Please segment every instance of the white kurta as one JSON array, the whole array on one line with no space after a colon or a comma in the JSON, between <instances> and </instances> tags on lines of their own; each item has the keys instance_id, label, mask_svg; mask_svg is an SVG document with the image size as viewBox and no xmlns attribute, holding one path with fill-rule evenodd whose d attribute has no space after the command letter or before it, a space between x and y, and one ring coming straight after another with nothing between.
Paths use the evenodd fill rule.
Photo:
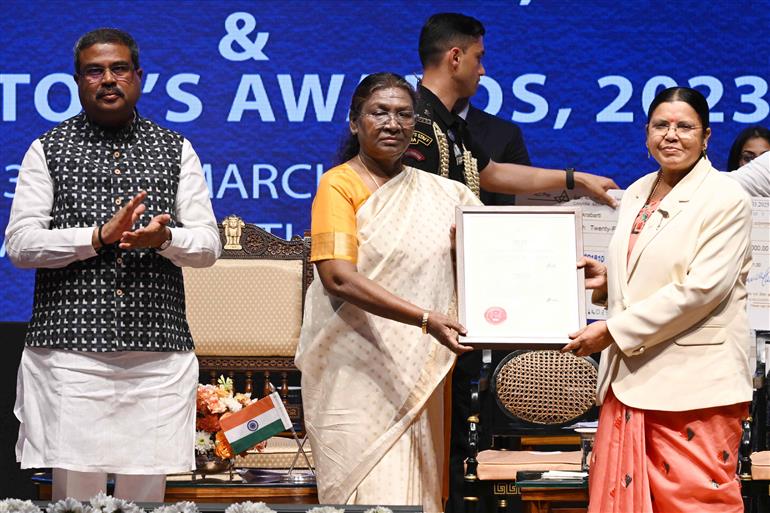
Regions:
<instances>
[{"instance_id":1,"label":"white kurta","mask_svg":"<svg viewBox=\"0 0 770 513\"><path fill-rule=\"evenodd\" d=\"M21 422L16 449L17 459L23 468L53 467L85 472L113 472L125 474L164 474L194 470L195 400L198 376L197 361L194 352L136 352L132 351L101 353L35 348L25 348L19 369L17 384L17 397L14 413Z\"/></svg>"}]
</instances>

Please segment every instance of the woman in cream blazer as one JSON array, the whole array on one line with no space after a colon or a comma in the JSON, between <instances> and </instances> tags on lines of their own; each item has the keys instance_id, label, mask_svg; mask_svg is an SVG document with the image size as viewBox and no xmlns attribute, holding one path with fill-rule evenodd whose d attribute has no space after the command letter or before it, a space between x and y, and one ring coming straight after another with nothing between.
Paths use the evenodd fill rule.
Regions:
<instances>
[{"instance_id":1,"label":"woman in cream blazer","mask_svg":"<svg viewBox=\"0 0 770 513\"><path fill-rule=\"evenodd\" d=\"M708 106L700 92L686 88L672 88L662 91L651 104L648 115L647 146L661 170L643 177L628 188L621 203L618 222L608 253L608 267L587 259L579 264L586 267L587 286L594 289L594 302L607 301L609 320L593 323L571 336L572 342L563 349L582 356L603 350L599 375L598 401L602 407L591 468L589 512L743 512L736 468L742 421L752 394L749 354L750 341L746 307L746 279L751 264L750 249L751 212L749 198L739 185L714 169L705 155L710 134Z\"/></svg>"}]
</instances>

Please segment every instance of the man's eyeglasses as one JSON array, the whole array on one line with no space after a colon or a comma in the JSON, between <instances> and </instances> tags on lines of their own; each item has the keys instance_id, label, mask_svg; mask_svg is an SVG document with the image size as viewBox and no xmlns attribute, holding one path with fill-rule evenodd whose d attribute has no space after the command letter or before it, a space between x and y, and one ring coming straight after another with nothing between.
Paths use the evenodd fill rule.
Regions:
<instances>
[{"instance_id":1,"label":"man's eyeglasses","mask_svg":"<svg viewBox=\"0 0 770 513\"><path fill-rule=\"evenodd\" d=\"M119 63L106 68L101 66L88 66L79 74L84 77L87 81L94 83L101 81L108 70L116 80L126 81L130 81L132 77L133 67L131 64Z\"/></svg>"},{"instance_id":2,"label":"man's eyeglasses","mask_svg":"<svg viewBox=\"0 0 770 513\"><path fill-rule=\"evenodd\" d=\"M376 126L384 126L392 119L399 125L402 127L412 127L415 123L415 113L412 111L400 111L395 113L386 111L377 111L370 113L364 113L364 115L370 118Z\"/></svg>"},{"instance_id":3,"label":"man's eyeglasses","mask_svg":"<svg viewBox=\"0 0 770 513\"><path fill-rule=\"evenodd\" d=\"M673 129L675 134L683 138L692 137L696 129L703 128L701 127L685 123L671 124L662 122L649 125L649 129L652 134L658 136L666 136L671 129Z\"/></svg>"}]
</instances>

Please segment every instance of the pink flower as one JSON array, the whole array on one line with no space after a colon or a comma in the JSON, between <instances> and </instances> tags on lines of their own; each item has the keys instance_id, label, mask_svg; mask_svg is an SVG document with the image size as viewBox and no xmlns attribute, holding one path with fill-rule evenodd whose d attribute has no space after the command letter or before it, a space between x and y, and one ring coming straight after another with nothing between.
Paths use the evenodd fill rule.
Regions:
<instances>
[{"instance_id":1,"label":"pink flower","mask_svg":"<svg viewBox=\"0 0 770 513\"><path fill-rule=\"evenodd\" d=\"M217 413L223 413L226 409L226 405L221 402L218 391L218 387L210 385L199 385L197 392L197 400L196 404L198 412L202 414Z\"/></svg>"},{"instance_id":2,"label":"pink flower","mask_svg":"<svg viewBox=\"0 0 770 513\"><path fill-rule=\"evenodd\" d=\"M211 413L215 414L219 414L223 413L227 411L227 407L225 403L221 401L219 397L214 396L207 399L205 403L207 408Z\"/></svg>"}]
</instances>

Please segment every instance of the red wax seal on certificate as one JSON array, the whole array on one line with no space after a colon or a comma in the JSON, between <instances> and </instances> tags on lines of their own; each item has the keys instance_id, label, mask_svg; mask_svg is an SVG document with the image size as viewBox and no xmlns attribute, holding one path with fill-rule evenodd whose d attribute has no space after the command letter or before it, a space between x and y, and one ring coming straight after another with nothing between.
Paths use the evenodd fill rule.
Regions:
<instances>
[{"instance_id":1,"label":"red wax seal on certificate","mask_svg":"<svg viewBox=\"0 0 770 513\"><path fill-rule=\"evenodd\" d=\"M503 322L507 319L507 313L503 308L499 307L489 307L484 314L485 320L491 324L495 325L499 324Z\"/></svg>"}]
</instances>

